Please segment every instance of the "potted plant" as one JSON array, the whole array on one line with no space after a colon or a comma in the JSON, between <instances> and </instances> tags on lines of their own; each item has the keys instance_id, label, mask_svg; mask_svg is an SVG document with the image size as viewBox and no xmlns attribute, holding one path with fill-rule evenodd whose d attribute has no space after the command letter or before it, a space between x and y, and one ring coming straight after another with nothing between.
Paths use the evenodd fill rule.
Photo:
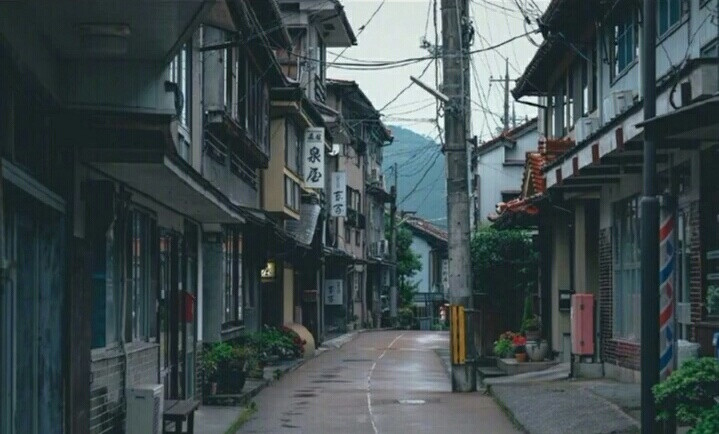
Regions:
<instances>
[{"instance_id":1,"label":"potted plant","mask_svg":"<svg viewBox=\"0 0 719 434\"><path fill-rule=\"evenodd\" d=\"M209 348L206 348L203 354L199 367L206 393L210 395L215 395L217 392L217 383L216 378L217 368L217 363L215 355Z\"/></svg>"},{"instance_id":2,"label":"potted plant","mask_svg":"<svg viewBox=\"0 0 719 434\"><path fill-rule=\"evenodd\" d=\"M536 362L543 361L547 356L549 352L549 346L547 340L534 340L532 341L527 341L525 346L528 358L532 361Z\"/></svg>"},{"instance_id":3,"label":"potted plant","mask_svg":"<svg viewBox=\"0 0 719 434\"><path fill-rule=\"evenodd\" d=\"M536 341L540 339L541 335L540 328L541 330L541 321L539 316L533 314L533 316L526 318L523 322L522 328L528 341Z\"/></svg>"},{"instance_id":4,"label":"potted plant","mask_svg":"<svg viewBox=\"0 0 719 434\"><path fill-rule=\"evenodd\" d=\"M497 357L502 358L511 358L514 354L514 346L513 341L517 334L510 331L508 331L503 333L499 336L498 340L494 342L494 352Z\"/></svg>"},{"instance_id":5,"label":"potted plant","mask_svg":"<svg viewBox=\"0 0 719 434\"><path fill-rule=\"evenodd\" d=\"M527 359L526 347L525 346L527 342L526 338L520 335L516 335L513 341L514 351L514 355L517 362L525 362Z\"/></svg>"}]
</instances>

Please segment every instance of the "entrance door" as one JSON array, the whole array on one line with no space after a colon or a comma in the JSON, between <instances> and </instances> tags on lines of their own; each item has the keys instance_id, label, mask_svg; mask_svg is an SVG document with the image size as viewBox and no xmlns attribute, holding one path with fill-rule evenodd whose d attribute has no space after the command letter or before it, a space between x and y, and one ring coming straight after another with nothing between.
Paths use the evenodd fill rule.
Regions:
<instances>
[{"instance_id":1,"label":"entrance door","mask_svg":"<svg viewBox=\"0 0 719 434\"><path fill-rule=\"evenodd\" d=\"M160 376L165 388L166 399L184 399L192 397L194 393L196 310L195 302L197 282L197 254L198 244L196 226L186 223L189 236L185 237L176 231L160 230L159 300L158 319L160 335Z\"/></svg>"},{"instance_id":2,"label":"entrance door","mask_svg":"<svg viewBox=\"0 0 719 434\"><path fill-rule=\"evenodd\" d=\"M40 203L7 183L4 188L5 259L11 265L0 287L0 385L0 433L61 433L63 429L63 321L65 272L64 255L64 226L62 213Z\"/></svg>"},{"instance_id":3,"label":"entrance door","mask_svg":"<svg viewBox=\"0 0 719 434\"><path fill-rule=\"evenodd\" d=\"M180 296L182 277L182 256L181 252L182 242L182 237L179 233L167 230L160 230L159 300L158 319L160 342L160 376L164 385L165 397L169 399L175 399L183 397L184 383L180 374L183 370L182 343L180 336L179 322L180 314Z\"/></svg>"}]
</instances>

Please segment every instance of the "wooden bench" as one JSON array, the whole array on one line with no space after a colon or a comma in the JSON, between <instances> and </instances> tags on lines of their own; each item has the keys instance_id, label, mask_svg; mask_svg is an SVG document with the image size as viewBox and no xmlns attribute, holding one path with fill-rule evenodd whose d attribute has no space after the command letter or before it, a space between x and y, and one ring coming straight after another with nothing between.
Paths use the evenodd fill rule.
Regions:
<instances>
[{"instance_id":1,"label":"wooden bench","mask_svg":"<svg viewBox=\"0 0 719 434\"><path fill-rule=\"evenodd\" d=\"M187 430L183 433L190 434L194 434L194 413L198 408L200 404L200 401L188 400L165 400L164 404L163 421L163 433L168 433L183 434L182 427L184 421L187 421ZM174 422L175 426L174 432L165 430L165 422Z\"/></svg>"}]
</instances>

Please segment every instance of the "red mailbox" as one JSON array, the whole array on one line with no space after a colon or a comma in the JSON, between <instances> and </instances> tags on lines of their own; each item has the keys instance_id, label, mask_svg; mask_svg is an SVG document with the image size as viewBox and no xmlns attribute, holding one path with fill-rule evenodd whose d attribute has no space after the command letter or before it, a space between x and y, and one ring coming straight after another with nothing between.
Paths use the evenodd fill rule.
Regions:
<instances>
[{"instance_id":1,"label":"red mailbox","mask_svg":"<svg viewBox=\"0 0 719 434\"><path fill-rule=\"evenodd\" d=\"M571 332L572 354L579 355L594 355L594 296L591 294L573 294L571 300Z\"/></svg>"},{"instance_id":2,"label":"red mailbox","mask_svg":"<svg viewBox=\"0 0 719 434\"><path fill-rule=\"evenodd\" d=\"M183 318L184 322L190 323L194 321L194 317L195 303L196 299L194 295L186 291L183 291L184 297L183 295L184 301L184 316Z\"/></svg>"}]
</instances>

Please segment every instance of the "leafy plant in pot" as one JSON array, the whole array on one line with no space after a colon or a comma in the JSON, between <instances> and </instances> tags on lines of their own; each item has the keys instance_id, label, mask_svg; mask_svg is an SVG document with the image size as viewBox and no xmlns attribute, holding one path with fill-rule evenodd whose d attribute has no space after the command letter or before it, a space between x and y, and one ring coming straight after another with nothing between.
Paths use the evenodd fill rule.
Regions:
<instances>
[{"instance_id":1,"label":"leafy plant in pot","mask_svg":"<svg viewBox=\"0 0 719 434\"><path fill-rule=\"evenodd\" d=\"M525 333L525 335L528 341L536 341L540 339L541 335L541 320L538 315L533 315L523 321L522 327Z\"/></svg>"},{"instance_id":2,"label":"leafy plant in pot","mask_svg":"<svg viewBox=\"0 0 719 434\"><path fill-rule=\"evenodd\" d=\"M500 358L511 358L514 354L514 348L513 341L516 335L514 332L508 331L503 333L499 336L498 340L494 342L493 350L495 355Z\"/></svg>"},{"instance_id":3,"label":"leafy plant in pot","mask_svg":"<svg viewBox=\"0 0 719 434\"><path fill-rule=\"evenodd\" d=\"M211 372L211 364L214 363L216 367L213 374L206 377L206 381L210 386L210 394L214 391L218 393L233 394L240 393L246 381L246 372L247 360L252 350L248 348L237 345L231 345L227 343L218 343L213 346L205 355L203 362Z\"/></svg>"}]
</instances>

